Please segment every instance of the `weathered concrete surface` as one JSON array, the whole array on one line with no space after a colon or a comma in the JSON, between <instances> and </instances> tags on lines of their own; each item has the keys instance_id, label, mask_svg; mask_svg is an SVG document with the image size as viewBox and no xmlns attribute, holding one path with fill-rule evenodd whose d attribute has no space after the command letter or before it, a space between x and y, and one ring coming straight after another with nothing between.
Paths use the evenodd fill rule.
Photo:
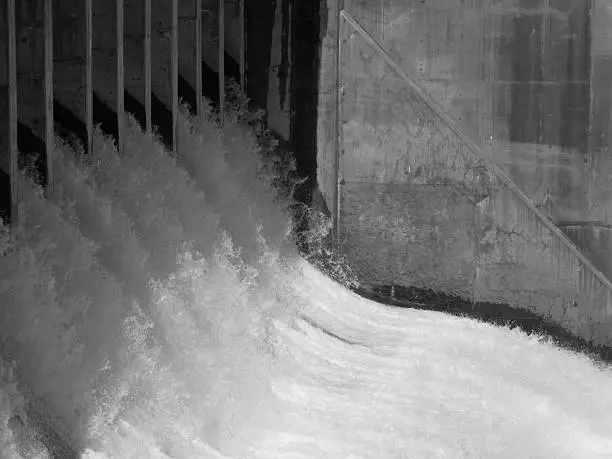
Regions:
<instances>
[{"instance_id":1,"label":"weathered concrete surface","mask_svg":"<svg viewBox=\"0 0 612 459\"><path fill-rule=\"evenodd\" d=\"M588 178L585 166L589 120L588 29L579 19L585 16L588 2L551 2L548 10L543 2L524 6L517 0L494 2L480 0L423 2L373 2L350 0L345 8L378 39L393 59L412 75L458 120L477 138L488 139L493 159L506 170L521 189L538 202L548 198L553 218L561 220L573 218L587 220L596 219L583 198L587 193ZM329 76L323 76L320 130L329 129L326 115L331 109L328 93L332 88ZM328 148L321 147L323 164L329 163ZM329 35L324 46L328 54L334 49ZM362 59L368 59L373 50L365 50ZM543 155L540 145L548 147Z\"/></svg>"},{"instance_id":2,"label":"weathered concrete surface","mask_svg":"<svg viewBox=\"0 0 612 459\"><path fill-rule=\"evenodd\" d=\"M609 291L555 233L551 233L483 164L479 163L384 61L358 34L352 34L349 25L343 38L341 75L343 91L340 172L342 185L340 231L353 268L368 281L389 284L425 286L483 301L502 302L526 308L552 319L578 335L597 343L612 343L612 303ZM425 86L450 114L470 130L476 138L489 140L491 156L551 221L592 219L595 215L587 181L590 166L587 153L590 100L584 97L590 87L588 36L588 2L578 2L466 1L409 2L348 0L346 8L385 49L398 64ZM330 2L327 34L323 41L319 133L319 184L330 205L334 182L331 167L334 153L333 124L334 103L333 54L335 43L334 2Z\"/></svg>"},{"instance_id":3,"label":"weathered concrete surface","mask_svg":"<svg viewBox=\"0 0 612 459\"><path fill-rule=\"evenodd\" d=\"M604 225L603 222L592 222L588 225L581 222L577 223L567 222L560 228L581 250L596 267L609 278L612 278L612 258L610 255L612 252L612 227Z\"/></svg>"},{"instance_id":4,"label":"weathered concrete surface","mask_svg":"<svg viewBox=\"0 0 612 459\"><path fill-rule=\"evenodd\" d=\"M494 179L477 159L467 151L457 138L381 59L361 38L354 36L345 50L346 59L351 62L351 71L343 74L345 88L343 110L343 154L341 158L341 172L343 180L341 230L346 239L343 245L356 271L368 282L384 284L415 285L471 296L476 267L475 250L474 205L491 194ZM361 57L352 62L352 55Z\"/></svg>"},{"instance_id":5,"label":"weathered concrete surface","mask_svg":"<svg viewBox=\"0 0 612 459\"><path fill-rule=\"evenodd\" d=\"M612 292L598 280L571 254L569 250L524 207L509 190L502 188L478 205L476 224L479 234L478 250L476 255L478 262L474 299L492 302L500 302L527 309L539 315L550 319L577 335L597 345L604 344L610 346L612 342Z\"/></svg>"},{"instance_id":6,"label":"weathered concrete surface","mask_svg":"<svg viewBox=\"0 0 612 459\"><path fill-rule=\"evenodd\" d=\"M334 113L336 89L335 72L335 59L337 26L336 22L338 13L338 2L327 0L321 0L322 5L321 12L321 66L319 80L318 113L317 120L317 182L329 208L332 209L333 190L336 185L333 167L335 151L335 122Z\"/></svg>"},{"instance_id":7,"label":"weathered concrete surface","mask_svg":"<svg viewBox=\"0 0 612 459\"><path fill-rule=\"evenodd\" d=\"M293 76L294 49L296 45L293 41L295 26L293 22L295 0L247 0L247 41L248 45L247 60L247 89L253 108L266 110L266 119L269 127L286 140L291 138L291 121L292 100L291 93L294 85Z\"/></svg>"},{"instance_id":8,"label":"weathered concrete surface","mask_svg":"<svg viewBox=\"0 0 612 459\"><path fill-rule=\"evenodd\" d=\"M529 143L508 142L496 141L493 148L496 156L496 163L500 165L551 221L556 222L571 220L578 221L589 220L597 217L589 211L588 181L586 181L585 154L582 150L570 150L548 145Z\"/></svg>"},{"instance_id":9,"label":"weathered concrete surface","mask_svg":"<svg viewBox=\"0 0 612 459\"><path fill-rule=\"evenodd\" d=\"M423 185L404 183L383 184L362 182L346 184L342 202L343 248L358 276L371 285L407 285L433 289L466 297L472 297L476 266L475 251L476 238L474 223L474 207L469 198L453 185Z\"/></svg>"},{"instance_id":10,"label":"weathered concrete surface","mask_svg":"<svg viewBox=\"0 0 612 459\"><path fill-rule=\"evenodd\" d=\"M492 124L491 143L493 157L506 170L521 189L536 202L545 204L552 221L568 219L587 220L591 218L586 197L587 183L585 161L588 151L590 66L589 1L559 2L523 2L501 2L487 34L492 46L495 66L490 79Z\"/></svg>"}]
</instances>

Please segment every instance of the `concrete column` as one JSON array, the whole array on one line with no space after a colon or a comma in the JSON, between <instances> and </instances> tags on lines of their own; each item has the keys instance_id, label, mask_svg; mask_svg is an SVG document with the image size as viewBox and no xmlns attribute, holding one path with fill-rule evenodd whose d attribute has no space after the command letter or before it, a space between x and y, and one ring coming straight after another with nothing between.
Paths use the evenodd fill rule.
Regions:
<instances>
[{"instance_id":1,"label":"concrete column","mask_svg":"<svg viewBox=\"0 0 612 459\"><path fill-rule=\"evenodd\" d=\"M225 0L218 0L218 23L219 27L218 32L218 64L219 86L219 110L221 123L225 122L224 121L225 94Z\"/></svg>"},{"instance_id":2,"label":"concrete column","mask_svg":"<svg viewBox=\"0 0 612 459\"><path fill-rule=\"evenodd\" d=\"M178 104L179 100L178 85L178 81L179 73L178 69L179 63L179 36L178 13L178 0L172 0L171 27L171 36L170 59L171 68L170 73L171 95L172 129L172 151L174 155L178 154Z\"/></svg>"},{"instance_id":3,"label":"concrete column","mask_svg":"<svg viewBox=\"0 0 612 459\"><path fill-rule=\"evenodd\" d=\"M291 88L290 81L294 81L294 87L300 84L296 79L292 80L291 53L293 32L292 27L300 26L295 22L298 15L292 10L299 9L294 2L287 0L276 0L274 26L272 32L271 54L269 64L267 101L268 125L286 139L290 139L290 98L290 92ZM318 46L315 40L306 41L304 35L302 39L306 44L301 47ZM302 33L311 27L310 21L303 25ZM306 103L298 108L304 111ZM308 21L308 17L302 17L301 21ZM304 68L315 63L305 63ZM309 4L310 8L318 3ZM316 98L316 93L309 96ZM302 10L309 8L302 6ZM301 75L303 79L307 75Z\"/></svg>"},{"instance_id":4,"label":"concrete column","mask_svg":"<svg viewBox=\"0 0 612 459\"><path fill-rule=\"evenodd\" d=\"M53 4L54 38L54 78L55 98L58 103L75 117L82 124L78 126L68 126L82 140L85 145L89 144L87 129L88 122L87 97L87 44L87 2L80 0L54 0ZM60 118L64 114L58 113Z\"/></svg>"},{"instance_id":5,"label":"concrete column","mask_svg":"<svg viewBox=\"0 0 612 459\"><path fill-rule=\"evenodd\" d=\"M16 177L18 168L17 159L17 125L18 121L17 104L17 71L16 48L17 29L16 22L16 0L9 0L0 4L0 62L8 63L0 69L0 216L4 222L18 222L18 191Z\"/></svg>"},{"instance_id":6,"label":"concrete column","mask_svg":"<svg viewBox=\"0 0 612 459\"><path fill-rule=\"evenodd\" d=\"M51 17L45 18L45 5L48 13L50 4L42 0L26 0L17 2L12 1L4 2L0 17L2 51L0 51L3 64L0 80L1 93L0 100L1 115L0 144L3 148L1 166L13 180L3 179L2 190L4 203L2 213L6 216L7 208L12 208L12 214L16 219L17 211L18 191L15 179L20 161L27 158L23 155L18 155L17 148L27 154L28 164L32 165L39 174L38 178L41 184L45 184L50 172L45 167L45 145L42 141L47 140L51 149L53 143L52 106L52 81L44 75L53 76L47 71L52 68ZM22 135L18 137L18 128L22 130Z\"/></svg>"},{"instance_id":7,"label":"concrete column","mask_svg":"<svg viewBox=\"0 0 612 459\"><path fill-rule=\"evenodd\" d=\"M92 27L93 34L92 38L93 54L93 79L92 84L94 93L110 108L115 111L118 105L119 99L117 92L117 30L117 6L116 1L107 1L95 0L93 4ZM117 125L115 120L108 120L109 128L113 134L117 135ZM100 116L99 112L96 117Z\"/></svg>"},{"instance_id":8,"label":"concrete column","mask_svg":"<svg viewBox=\"0 0 612 459\"><path fill-rule=\"evenodd\" d=\"M84 23L85 39L85 67L84 71L85 75L85 119L86 139L85 143L87 152L93 152L93 0L85 0L85 19Z\"/></svg>"},{"instance_id":9,"label":"concrete column","mask_svg":"<svg viewBox=\"0 0 612 459\"><path fill-rule=\"evenodd\" d=\"M194 75L195 79L194 87L196 95L196 114L199 120L201 118L203 113L202 94L202 13L202 0L195 0L194 8L195 16L194 56L193 63L195 67Z\"/></svg>"},{"instance_id":10,"label":"concrete column","mask_svg":"<svg viewBox=\"0 0 612 459\"><path fill-rule=\"evenodd\" d=\"M238 18L238 56L240 76L240 86L243 92L246 93L246 11L245 0L238 0L239 5Z\"/></svg>"},{"instance_id":11,"label":"concrete column","mask_svg":"<svg viewBox=\"0 0 612 459\"><path fill-rule=\"evenodd\" d=\"M124 30L125 26L124 15L124 0L116 0L115 6L116 22L117 21L115 42L116 48L116 77L115 81L116 89L116 103L115 110L117 114L117 125L118 129L117 140L117 145L119 152L123 152L125 143L124 106L124 89L125 85L124 74Z\"/></svg>"},{"instance_id":12,"label":"concrete column","mask_svg":"<svg viewBox=\"0 0 612 459\"><path fill-rule=\"evenodd\" d=\"M200 80L199 84L201 84L201 56L201 37L201 0L181 0L177 2L178 10L178 52L177 56L178 72L184 82L188 84L191 89L195 91L194 97L198 92L198 80ZM197 112L197 96L194 100L184 100L193 106L190 107L193 112ZM183 98L187 95L183 93ZM169 60L172 61L172 55Z\"/></svg>"},{"instance_id":13,"label":"concrete column","mask_svg":"<svg viewBox=\"0 0 612 459\"><path fill-rule=\"evenodd\" d=\"M44 19L43 24L44 32L44 88L43 92L45 119L45 142L46 152L45 156L46 168L46 181L47 191L49 191L53 185L53 170L52 155L55 143L54 116L54 106L53 102L54 98L54 69L53 24L53 0L44 0Z\"/></svg>"},{"instance_id":14,"label":"concrete column","mask_svg":"<svg viewBox=\"0 0 612 459\"><path fill-rule=\"evenodd\" d=\"M152 69L152 91L169 109L172 104L171 64L172 58L171 46L172 32L172 2L164 0L152 0L151 20L152 24L151 49ZM145 32L145 0L126 0L126 22L129 26L126 35L126 61L125 65L126 73L126 90L144 106L145 102L143 75L145 66L143 49ZM178 72L192 88L196 87L196 50L195 42L196 20L196 0L179 0L178 5L179 53Z\"/></svg>"},{"instance_id":15,"label":"concrete column","mask_svg":"<svg viewBox=\"0 0 612 459\"><path fill-rule=\"evenodd\" d=\"M43 29L44 19L44 7L43 0L25 0L16 2L17 46L17 60L18 112L20 121L29 127L40 140L45 138L44 84L44 33Z\"/></svg>"},{"instance_id":16,"label":"concrete column","mask_svg":"<svg viewBox=\"0 0 612 459\"><path fill-rule=\"evenodd\" d=\"M248 85L247 89L253 108L258 109L266 109L268 103L269 79L273 41L273 33L277 4L276 0L267 0L263 1L253 0L247 3L247 15L248 19L247 32L247 42L249 46L247 56L248 78Z\"/></svg>"}]
</instances>

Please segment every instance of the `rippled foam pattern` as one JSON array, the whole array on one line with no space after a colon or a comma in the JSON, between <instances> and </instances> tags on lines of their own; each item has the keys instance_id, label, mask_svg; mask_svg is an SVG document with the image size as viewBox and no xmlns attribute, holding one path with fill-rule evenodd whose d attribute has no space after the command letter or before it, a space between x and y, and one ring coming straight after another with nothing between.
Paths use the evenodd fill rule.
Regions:
<instances>
[{"instance_id":1,"label":"rippled foam pattern","mask_svg":"<svg viewBox=\"0 0 612 459\"><path fill-rule=\"evenodd\" d=\"M302 259L291 241L289 205L272 187L277 170L261 158L254 135L238 122L228 121L223 134L210 118L198 125L186 117L180 124L180 149L177 159L131 122L125 154L119 156L110 141L97 134L95 153L83 159L61 144L52 156L56 185L46 198L26 177L21 178L23 225L14 232L0 226L0 456L8 458L49 457L50 438L60 438L83 458L579 458L612 458L612 371L581 356L558 348L536 336L434 312L392 309L361 298Z\"/></svg>"}]
</instances>

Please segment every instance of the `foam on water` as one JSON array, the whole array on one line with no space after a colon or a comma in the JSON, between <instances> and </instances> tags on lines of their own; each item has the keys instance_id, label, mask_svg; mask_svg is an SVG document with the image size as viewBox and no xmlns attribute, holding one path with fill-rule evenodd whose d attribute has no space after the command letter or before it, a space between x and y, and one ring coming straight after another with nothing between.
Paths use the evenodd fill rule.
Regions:
<instances>
[{"instance_id":1,"label":"foam on water","mask_svg":"<svg viewBox=\"0 0 612 459\"><path fill-rule=\"evenodd\" d=\"M301 259L290 239L289 203L271 187L278 170L259 153L252 132L230 118L222 135L211 118L199 125L186 118L181 123L179 156L175 159L131 121L125 154L119 156L111 143L97 134L95 153L84 159L62 144L53 156L56 185L46 198L27 178L21 177L23 225L17 232L0 227L0 453L7 458L46 457L39 423L30 423L33 415L41 417L87 458L232 458L535 457L580 458L612 457L612 372L586 359L519 332L432 312L390 309L359 297Z\"/></svg>"}]
</instances>

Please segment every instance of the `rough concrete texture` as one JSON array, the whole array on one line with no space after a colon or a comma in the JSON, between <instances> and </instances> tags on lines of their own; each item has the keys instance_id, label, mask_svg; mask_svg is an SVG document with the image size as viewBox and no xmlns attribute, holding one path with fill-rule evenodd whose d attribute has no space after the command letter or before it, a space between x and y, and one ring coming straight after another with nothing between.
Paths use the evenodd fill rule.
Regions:
<instances>
[{"instance_id":1,"label":"rough concrete texture","mask_svg":"<svg viewBox=\"0 0 612 459\"><path fill-rule=\"evenodd\" d=\"M479 205L475 225L478 231L477 266L474 296L476 300L505 303L526 309L553 320L574 333L596 344L612 345L612 291L595 278L564 244L539 222L509 190L501 188Z\"/></svg>"},{"instance_id":2,"label":"rough concrete texture","mask_svg":"<svg viewBox=\"0 0 612 459\"><path fill-rule=\"evenodd\" d=\"M342 152L340 160L341 198L340 231L353 268L373 283L426 286L481 301L501 302L523 307L551 319L596 344L612 343L612 305L609 288L600 282L558 236L553 234L451 133L370 46L347 26L342 39ZM479 137L489 140L491 159L503 168L544 214L554 221L593 218L593 204L588 197L585 125L588 109L581 91L590 83L578 67L584 56L581 24L575 22L586 2L553 2L525 7L518 1L373 2L350 0L345 7L381 44L395 61L424 85L451 115ZM323 43L319 137L319 183L330 205L333 193L334 113L333 47L335 3L330 1L327 35ZM544 71L542 75L518 74L523 62L509 52L526 30L540 37L519 47L525 61L535 51ZM548 55L541 45L548 44Z\"/></svg>"},{"instance_id":3,"label":"rough concrete texture","mask_svg":"<svg viewBox=\"0 0 612 459\"><path fill-rule=\"evenodd\" d=\"M610 279L612 276L612 257L609 256L612 252L612 228L608 226L604 226L602 222L593 222L590 226L569 222L560 228L568 238L574 242L594 265Z\"/></svg>"},{"instance_id":4,"label":"rough concrete texture","mask_svg":"<svg viewBox=\"0 0 612 459\"><path fill-rule=\"evenodd\" d=\"M548 217L554 222L560 222L569 220L578 221L585 221L597 219L598 215L594 212L588 196L588 183L585 179L586 169L583 151L565 149L549 145L526 143L496 141L493 147L496 158L496 162Z\"/></svg>"},{"instance_id":5,"label":"rough concrete texture","mask_svg":"<svg viewBox=\"0 0 612 459\"><path fill-rule=\"evenodd\" d=\"M470 197L451 185L386 184L364 183L348 183L344 188L342 204L342 247L357 275L369 284L378 285L407 285L433 289L471 298L476 266L474 257L476 238L474 223L474 205L469 201Z\"/></svg>"},{"instance_id":6,"label":"rough concrete texture","mask_svg":"<svg viewBox=\"0 0 612 459\"><path fill-rule=\"evenodd\" d=\"M359 36L353 35L345 55L352 71L344 73L345 88L343 102L343 153L341 157L342 197L341 233L346 236L343 247L353 261L353 268L371 283L428 286L435 289L463 294L471 293L474 270L474 205L490 194L494 179L480 162L466 150L458 139L406 85ZM356 62L351 61L352 56L359 56Z\"/></svg>"}]
</instances>

